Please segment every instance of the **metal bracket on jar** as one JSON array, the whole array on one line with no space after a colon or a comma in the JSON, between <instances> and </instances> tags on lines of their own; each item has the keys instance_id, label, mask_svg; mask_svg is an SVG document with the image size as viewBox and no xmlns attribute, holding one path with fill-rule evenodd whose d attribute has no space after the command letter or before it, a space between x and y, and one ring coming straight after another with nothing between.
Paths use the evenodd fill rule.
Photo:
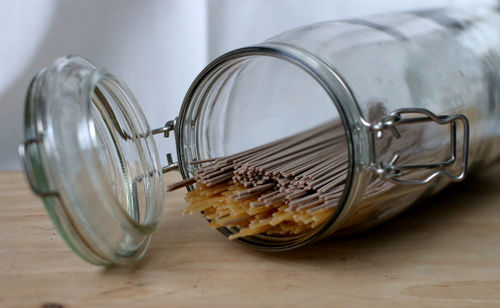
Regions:
<instances>
[{"instance_id":1,"label":"metal bracket on jar","mask_svg":"<svg viewBox=\"0 0 500 308\"><path fill-rule=\"evenodd\" d=\"M451 115L453 116L443 115L439 116L424 108L402 108L394 111L373 124L367 123L371 133L372 149L372 153L373 161L370 166L371 170L381 177L396 184L402 184L419 185L427 183L439 176L445 176L450 180L456 182L463 180L467 172L468 165L469 145L469 125L467 117L461 114ZM396 164L400 156L395 152L389 162L378 161L375 140L382 138L385 131L389 130L396 139L402 137L397 126L407 124L430 122L432 121L440 125L450 125L450 158L443 162L423 164L414 164L400 165ZM412 180L399 178L405 174L404 171L419 169L437 169L442 168L456 164L457 158L457 121L461 121L463 126L463 137L461 170L459 174L455 175L443 170L437 170L425 178L420 180ZM418 115L418 117L404 117L409 114Z\"/></svg>"},{"instance_id":2,"label":"metal bracket on jar","mask_svg":"<svg viewBox=\"0 0 500 308\"><path fill-rule=\"evenodd\" d=\"M175 125L176 119L168 121L163 127L151 130L151 134L154 135L163 133L163 137L167 138L170 136L170 132L175 130ZM163 167L162 168L162 173L166 173L172 171L178 170L179 167L177 162L173 162L172 156L171 153L167 153L166 156L167 161L167 165Z\"/></svg>"},{"instance_id":3,"label":"metal bracket on jar","mask_svg":"<svg viewBox=\"0 0 500 308\"><path fill-rule=\"evenodd\" d=\"M18 152L23 168L24 168L27 180L28 183L33 192L41 197L57 197L59 200L60 198L59 192L50 190L43 190L37 185L37 181L34 174L33 167L29 161L26 156L27 149L31 146L39 147L38 146L42 139L31 138L27 140L18 146Z\"/></svg>"},{"instance_id":4,"label":"metal bracket on jar","mask_svg":"<svg viewBox=\"0 0 500 308\"><path fill-rule=\"evenodd\" d=\"M55 197L59 198L59 193L56 191L44 190L40 189L34 176L33 167L27 162L29 161L26 157L27 148L31 146L38 147L38 144L42 142L42 137L38 137L27 140L18 146L18 153L27 176L27 182L34 193L42 197ZM161 128L151 130L152 135L163 133L166 138L170 137L170 132L175 130L175 120L170 120ZM166 153L167 165L162 167L162 173L166 173L171 171L178 170L178 163L173 161L171 153ZM143 176L139 176L133 179L132 187L135 198L137 187L137 183L142 181ZM122 131L115 120L113 123L119 132ZM124 139L130 139L124 132L121 137L126 136Z\"/></svg>"}]
</instances>

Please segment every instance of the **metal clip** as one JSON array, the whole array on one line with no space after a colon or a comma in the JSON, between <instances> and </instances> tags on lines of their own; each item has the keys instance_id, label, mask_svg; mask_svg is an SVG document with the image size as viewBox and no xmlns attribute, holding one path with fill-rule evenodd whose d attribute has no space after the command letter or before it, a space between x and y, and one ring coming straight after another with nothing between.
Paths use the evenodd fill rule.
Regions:
<instances>
[{"instance_id":1,"label":"metal clip","mask_svg":"<svg viewBox=\"0 0 500 308\"><path fill-rule=\"evenodd\" d=\"M151 132L153 135L163 133L163 134L165 138L169 137L169 133L172 131L175 131L175 124L176 120L170 120L162 127L157 129L153 129ZM178 170L178 163L173 161L171 153L167 153L166 155L167 161L167 166L162 167L162 173L166 173L171 171Z\"/></svg>"},{"instance_id":2,"label":"metal clip","mask_svg":"<svg viewBox=\"0 0 500 308\"><path fill-rule=\"evenodd\" d=\"M175 129L175 120L171 120L167 122L166 123L163 127L155 129L154 128L151 132L152 135L163 133L165 138L168 138L169 136L170 131L174 131Z\"/></svg>"},{"instance_id":3,"label":"metal clip","mask_svg":"<svg viewBox=\"0 0 500 308\"><path fill-rule=\"evenodd\" d=\"M178 163L173 161L171 153L167 153L166 155L167 161L167 166L162 167L162 173L170 172L171 171L178 170Z\"/></svg>"},{"instance_id":4,"label":"metal clip","mask_svg":"<svg viewBox=\"0 0 500 308\"><path fill-rule=\"evenodd\" d=\"M467 172L468 165L469 145L469 125L467 117L461 114L449 116L445 115L438 116L426 109L422 108L406 108L393 111L390 115L384 117L379 121L373 124L368 124L371 131L373 161L370 166L371 170L381 177L396 184L404 184L419 185L427 183L439 176L444 176L455 182L463 180ZM417 123L429 122L433 121L440 125L445 125L449 124L451 132L450 138L450 158L444 162L421 164L397 165L396 163L400 156L395 152L390 161L386 162L378 161L375 145L375 139L381 139L385 130L389 130L395 137L400 139L401 135L397 127L399 125ZM435 169L450 166L456 163L457 144L456 121L461 121L463 125L463 129L462 166L461 171L457 176L443 170L438 170L421 180L415 180L401 179L400 177L404 175L406 170L419 169ZM422 117L418 117L404 118L404 114L414 114L425 115Z\"/></svg>"},{"instance_id":5,"label":"metal clip","mask_svg":"<svg viewBox=\"0 0 500 308\"><path fill-rule=\"evenodd\" d=\"M34 174L33 167L30 160L26 156L27 148L33 145L38 146L38 143L41 142L41 139L30 139L19 145L18 149L18 153L23 167L24 168L27 180L30 187L34 193L42 197L60 197L57 191L42 190L37 184Z\"/></svg>"}]
</instances>

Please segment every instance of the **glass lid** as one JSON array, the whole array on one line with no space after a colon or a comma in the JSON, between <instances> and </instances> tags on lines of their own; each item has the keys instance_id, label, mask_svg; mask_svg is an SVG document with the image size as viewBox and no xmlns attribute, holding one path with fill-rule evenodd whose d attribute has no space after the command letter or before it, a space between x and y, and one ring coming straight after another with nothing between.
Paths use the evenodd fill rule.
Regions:
<instances>
[{"instance_id":1,"label":"glass lid","mask_svg":"<svg viewBox=\"0 0 500 308\"><path fill-rule=\"evenodd\" d=\"M129 264L139 259L147 249L152 233L159 222L165 197L162 170L153 136L145 117L134 97L123 82L84 59L76 56L67 56L59 59L36 75L28 90L25 109L25 142L20 147L20 154L30 184L35 192L42 197L49 214L61 235L76 253L89 262L102 265L115 264Z\"/></svg>"}]
</instances>

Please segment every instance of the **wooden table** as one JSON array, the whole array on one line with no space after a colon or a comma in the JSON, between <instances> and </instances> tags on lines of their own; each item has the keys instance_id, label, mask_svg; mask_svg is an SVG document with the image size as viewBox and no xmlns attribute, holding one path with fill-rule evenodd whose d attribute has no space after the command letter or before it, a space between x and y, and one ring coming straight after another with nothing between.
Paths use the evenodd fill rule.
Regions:
<instances>
[{"instance_id":1,"label":"wooden table","mask_svg":"<svg viewBox=\"0 0 500 308\"><path fill-rule=\"evenodd\" d=\"M109 306L140 305L148 307L197 306L213 307L242 306L370 306L467 306L479 304L500 305L500 183L496 171L488 177L460 184L411 210L381 227L350 238L326 240L298 250L280 253L267 253L256 251L228 240L217 232L206 227L204 220L197 216L181 216L183 201L183 190L169 195L162 222L144 259L134 266L126 268L102 268L85 263L72 252L56 232L39 199L30 193L21 172L0 172L0 306L76 306L87 307L93 305Z\"/></svg>"}]
</instances>

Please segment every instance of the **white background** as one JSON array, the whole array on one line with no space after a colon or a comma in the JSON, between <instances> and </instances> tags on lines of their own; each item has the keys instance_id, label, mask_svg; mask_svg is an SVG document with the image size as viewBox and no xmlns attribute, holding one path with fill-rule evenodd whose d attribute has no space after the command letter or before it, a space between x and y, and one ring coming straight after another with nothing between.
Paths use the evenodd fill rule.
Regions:
<instances>
[{"instance_id":1,"label":"white background","mask_svg":"<svg viewBox=\"0 0 500 308\"><path fill-rule=\"evenodd\" d=\"M185 93L195 76L212 59L229 50L259 42L288 29L317 21L362 16L376 13L451 5L462 6L496 3L492 0L380 0L376 1L362 0L310 0L306 1L290 0L184 0L146 1L128 0L86 1L42 0L3 0L0 12L0 169L19 169L16 150L23 137L22 128L24 98L27 85L35 73L58 57L68 54L76 54L86 57L99 66L103 66L126 81L137 97L153 129L159 127L176 116ZM158 141L159 153L174 152L175 147L172 140Z\"/></svg>"}]
</instances>

